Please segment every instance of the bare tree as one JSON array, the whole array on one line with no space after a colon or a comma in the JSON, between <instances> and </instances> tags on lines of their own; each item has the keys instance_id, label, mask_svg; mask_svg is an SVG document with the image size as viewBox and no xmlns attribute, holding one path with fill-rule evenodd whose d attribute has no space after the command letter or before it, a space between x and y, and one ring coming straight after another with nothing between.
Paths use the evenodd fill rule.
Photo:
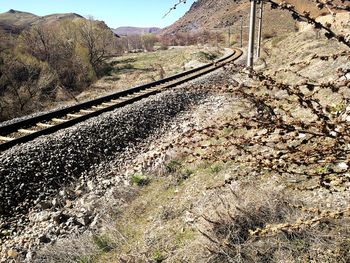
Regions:
<instances>
[{"instance_id":1,"label":"bare tree","mask_svg":"<svg viewBox=\"0 0 350 263\"><path fill-rule=\"evenodd\" d=\"M157 37L155 35L151 34L144 34L146 35L142 35L141 37L144 50L151 51L155 50L154 49L154 46L157 41Z\"/></svg>"},{"instance_id":2,"label":"bare tree","mask_svg":"<svg viewBox=\"0 0 350 263\"><path fill-rule=\"evenodd\" d=\"M35 109L40 109L42 106L43 97L45 93L44 91L52 85L54 81L53 75L48 73L44 65L37 61L33 60L23 60L17 57L4 56L3 61L3 66L1 70L0 84L1 88L0 97L1 104L0 113L0 119L17 117L31 112Z\"/></svg>"},{"instance_id":3,"label":"bare tree","mask_svg":"<svg viewBox=\"0 0 350 263\"><path fill-rule=\"evenodd\" d=\"M91 19L82 22L80 30L81 42L82 46L86 48L88 52L89 61L91 65L95 71L98 76L102 66L106 59L106 55L109 53L111 46L112 41L114 37L113 33L102 26L102 25Z\"/></svg>"}]
</instances>

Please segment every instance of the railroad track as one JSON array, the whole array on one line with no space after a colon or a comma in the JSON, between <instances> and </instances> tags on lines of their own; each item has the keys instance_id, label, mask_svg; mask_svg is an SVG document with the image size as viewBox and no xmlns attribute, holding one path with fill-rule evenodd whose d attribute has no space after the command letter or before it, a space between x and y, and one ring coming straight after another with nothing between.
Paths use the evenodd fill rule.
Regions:
<instances>
[{"instance_id":1,"label":"railroad track","mask_svg":"<svg viewBox=\"0 0 350 263\"><path fill-rule=\"evenodd\" d=\"M242 51L234 48L231 54L216 61L194 69L154 82L132 88L106 96L102 97L78 104L62 109L47 113L6 125L0 127L0 151L4 151L18 144L30 141L40 136L49 134L68 127L88 119L99 115L105 112L113 110L135 102L179 85L199 77L215 70L230 62L234 61L242 55Z\"/></svg>"}]
</instances>

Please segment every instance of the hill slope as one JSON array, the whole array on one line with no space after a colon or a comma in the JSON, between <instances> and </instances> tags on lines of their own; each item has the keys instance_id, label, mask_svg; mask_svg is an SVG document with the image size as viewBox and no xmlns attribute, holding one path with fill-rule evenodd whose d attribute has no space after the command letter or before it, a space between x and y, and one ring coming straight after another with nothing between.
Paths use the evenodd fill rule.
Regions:
<instances>
[{"instance_id":1,"label":"hill slope","mask_svg":"<svg viewBox=\"0 0 350 263\"><path fill-rule=\"evenodd\" d=\"M45 16L38 16L34 14L26 12L23 12L11 9L8 12L0 14L0 29L6 32L11 33L17 34L26 29L34 25L41 24L49 25L57 23L66 19L68 20L85 19L79 15L74 13L60 14L53 14Z\"/></svg>"},{"instance_id":2,"label":"hill slope","mask_svg":"<svg viewBox=\"0 0 350 263\"><path fill-rule=\"evenodd\" d=\"M172 34L180 32L188 32L205 29L208 30L221 30L231 26L238 33L240 16L242 16L244 21L244 25L247 26L249 22L250 2L241 0L198 0L192 5L190 9L185 15L172 25L164 29L163 34ZM274 9L273 11L269 5L265 7L264 24L264 31L269 34L276 33L291 32L295 30L295 23L288 12ZM320 11L316 7L314 3L310 0L302 1L294 0L290 0L286 2L296 5L298 9L306 9L310 10L312 15L319 15Z\"/></svg>"}]
</instances>

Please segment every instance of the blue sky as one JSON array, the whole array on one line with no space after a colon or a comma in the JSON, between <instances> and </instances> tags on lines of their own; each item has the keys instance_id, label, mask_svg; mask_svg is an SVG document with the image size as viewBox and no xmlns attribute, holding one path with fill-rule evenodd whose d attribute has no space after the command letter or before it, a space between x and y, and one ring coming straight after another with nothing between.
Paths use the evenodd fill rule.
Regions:
<instances>
[{"instance_id":1,"label":"blue sky","mask_svg":"<svg viewBox=\"0 0 350 263\"><path fill-rule=\"evenodd\" d=\"M91 15L96 19L105 21L108 25L113 28L121 26L128 26L151 27L149 26L164 27L170 25L183 15L190 7L195 0L188 0L186 4L182 4L177 7L177 9L170 13L166 18L162 19L163 15L179 0L0 0L0 13L6 12L11 9L29 12L41 16L56 13L66 13L73 12L85 16Z\"/></svg>"}]
</instances>

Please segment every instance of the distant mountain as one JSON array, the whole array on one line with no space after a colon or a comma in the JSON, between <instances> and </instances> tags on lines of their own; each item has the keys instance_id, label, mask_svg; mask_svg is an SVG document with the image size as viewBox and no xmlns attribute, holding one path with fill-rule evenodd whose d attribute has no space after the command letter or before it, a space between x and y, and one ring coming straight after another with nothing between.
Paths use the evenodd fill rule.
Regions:
<instances>
[{"instance_id":1,"label":"distant mountain","mask_svg":"<svg viewBox=\"0 0 350 263\"><path fill-rule=\"evenodd\" d=\"M26 29L31 27L31 26L40 24L51 25L65 20L86 19L81 16L77 14L73 13L61 14L53 14L45 16L39 16L27 12L23 12L11 9L8 12L0 14L0 29L6 32L10 33L17 34Z\"/></svg>"},{"instance_id":2,"label":"distant mountain","mask_svg":"<svg viewBox=\"0 0 350 263\"><path fill-rule=\"evenodd\" d=\"M134 35L151 34L159 34L163 31L162 30L161 28L153 27L145 27L147 28L141 27L118 27L118 28L111 30L118 35L124 36L127 35Z\"/></svg>"}]
</instances>

